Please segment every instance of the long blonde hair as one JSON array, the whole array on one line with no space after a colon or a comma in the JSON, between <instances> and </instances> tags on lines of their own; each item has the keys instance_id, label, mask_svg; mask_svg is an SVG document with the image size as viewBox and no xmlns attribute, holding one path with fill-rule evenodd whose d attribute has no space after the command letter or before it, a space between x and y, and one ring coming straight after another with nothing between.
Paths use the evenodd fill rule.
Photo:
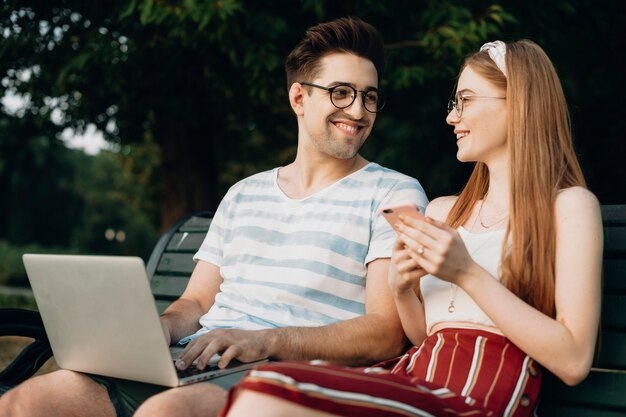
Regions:
<instances>
[{"instance_id":1,"label":"long blonde hair","mask_svg":"<svg viewBox=\"0 0 626 417\"><path fill-rule=\"evenodd\" d=\"M543 50L532 41L521 40L507 44L506 61L507 77L500 71L485 51L475 53L467 57L461 71L468 66L497 86L506 90L507 104L507 139L509 151L510 197L509 222L507 228L501 265L502 283L527 303L551 317L555 315L555 226L554 205L558 191L573 186L587 186L573 148L570 122L567 106L561 85L553 65ZM488 166L478 161L466 185L448 215L447 222L455 228L463 224L468 220L477 201L485 197L489 184Z\"/></svg>"}]
</instances>

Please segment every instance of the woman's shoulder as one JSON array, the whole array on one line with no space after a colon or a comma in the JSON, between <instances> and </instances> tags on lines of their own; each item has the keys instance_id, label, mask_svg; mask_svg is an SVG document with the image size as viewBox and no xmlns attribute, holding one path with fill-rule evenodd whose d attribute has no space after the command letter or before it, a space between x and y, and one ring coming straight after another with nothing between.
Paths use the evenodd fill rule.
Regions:
<instances>
[{"instance_id":1,"label":"woman's shoulder","mask_svg":"<svg viewBox=\"0 0 626 417\"><path fill-rule=\"evenodd\" d=\"M439 197L431 201L428 205L426 209L426 215L436 220L445 221L450 210L458 198L457 196L445 196L443 197Z\"/></svg>"},{"instance_id":2,"label":"woman's shoulder","mask_svg":"<svg viewBox=\"0 0 626 417\"><path fill-rule=\"evenodd\" d=\"M579 186L575 186L559 190L556 197L555 206L556 212L565 214L572 212L572 213L590 210L599 210L599 202L595 195L586 188Z\"/></svg>"},{"instance_id":3,"label":"woman's shoulder","mask_svg":"<svg viewBox=\"0 0 626 417\"><path fill-rule=\"evenodd\" d=\"M601 229L601 214L599 201L593 193L584 187L577 186L559 190L555 203L555 212L557 224L565 226L568 225L575 228L583 229L585 225L595 225L594 228L599 224Z\"/></svg>"}]
</instances>

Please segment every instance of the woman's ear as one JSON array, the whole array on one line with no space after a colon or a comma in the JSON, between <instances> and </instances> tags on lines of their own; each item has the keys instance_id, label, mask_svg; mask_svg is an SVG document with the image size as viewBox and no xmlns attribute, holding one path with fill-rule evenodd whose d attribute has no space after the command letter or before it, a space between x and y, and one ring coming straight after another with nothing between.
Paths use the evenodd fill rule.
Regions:
<instances>
[{"instance_id":1,"label":"woman's ear","mask_svg":"<svg viewBox=\"0 0 626 417\"><path fill-rule=\"evenodd\" d=\"M289 98L290 104L293 110L297 116L302 116L304 113L304 96L306 92L304 88L300 83L294 82L291 86L289 92Z\"/></svg>"}]
</instances>

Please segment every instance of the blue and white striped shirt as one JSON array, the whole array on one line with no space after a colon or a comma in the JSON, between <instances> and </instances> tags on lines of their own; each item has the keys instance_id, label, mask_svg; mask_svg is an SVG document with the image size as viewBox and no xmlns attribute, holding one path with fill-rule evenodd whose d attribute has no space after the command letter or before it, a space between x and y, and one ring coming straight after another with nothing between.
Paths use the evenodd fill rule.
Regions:
<instances>
[{"instance_id":1,"label":"blue and white striped shirt","mask_svg":"<svg viewBox=\"0 0 626 417\"><path fill-rule=\"evenodd\" d=\"M289 199L277 185L278 168L254 175L235 184L228 192L217 209L206 238L194 258L219 266L223 282L211 308L199 321L203 327L197 334L216 328L260 329L293 326L320 326L364 315L366 264L378 258L390 257L395 234L379 213L380 207L402 202L413 202L424 211L428 199L417 180L374 163L370 164L312 195L300 200Z\"/></svg>"}]
</instances>

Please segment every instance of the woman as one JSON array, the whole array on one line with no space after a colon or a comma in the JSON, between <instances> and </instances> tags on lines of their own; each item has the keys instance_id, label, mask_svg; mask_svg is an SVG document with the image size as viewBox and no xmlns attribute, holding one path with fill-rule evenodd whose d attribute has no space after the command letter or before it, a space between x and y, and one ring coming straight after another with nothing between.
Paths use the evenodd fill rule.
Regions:
<instances>
[{"instance_id":1,"label":"woman","mask_svg":"<svg viewBox=\"0 0 626 417\"><path fill-rule=\"evenodd\" d=\"M568 114L561 86L552 64L540 47L526 40L506 44L499 41L485 44L480 51L468 57L461 70L454 100L450 101L447 122L453 127L458 146L457 157L461 162L476 162L473 173L460 195L436 199L428 206L425 220L402 218L388 279L406 335L414 345L404 356L371 369L350 369L322 364L274 364L254 370L231 395L232 408L227 416L319 416L328 415L381 416L429 415L531 416L538 402L542 366L571 386L583 380L591 367L599 321L602 229L598 200L587 189L572 144Z\"/></svg>"}]
</instances>

